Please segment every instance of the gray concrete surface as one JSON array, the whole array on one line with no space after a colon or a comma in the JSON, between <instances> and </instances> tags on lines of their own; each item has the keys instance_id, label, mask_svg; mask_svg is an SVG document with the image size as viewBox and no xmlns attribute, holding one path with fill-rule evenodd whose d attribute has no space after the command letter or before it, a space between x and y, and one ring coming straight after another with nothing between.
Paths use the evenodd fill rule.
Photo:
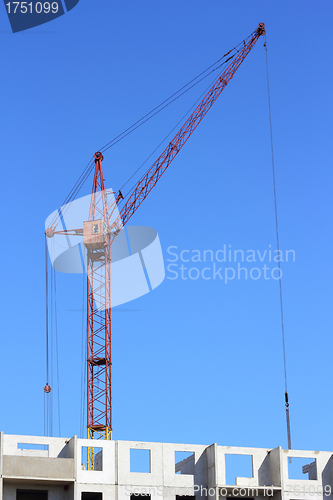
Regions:
<instances>
[{"instance_id":1,"label":"gray concrete surface","mask_svg":"<svg viewBox=\"0 0 333 500\"><path fill-rule=\"evenodd\" d=\"M82 448L91 446L92 442L75 436L70 439L29 436L8 435L0 433L0 500L16 500L16 489L39 490L48 490L48 500L80 500L83 492L93 492L102 493L103 500L131 500L131 495L140 493L150 495L150 500L175 500L178 495L185 497L195 496L196 500L207 498L214 500L224 500L228 498L255 498L259 500L305 500L333 500L333 452L322 451L284 450L280 447L274 449L231 447L212 445L202 445L122 441L98 441L97 446L102 449L96 456L96 469L92 471L86 470L82 460ZM226 459L227 455L247 455L252 463L252 470L247 477L236 477L233 484L226 484ZM150 472L131 472L131 450L150 450ZM302 479L289 479L288 462L289 457L304 457L303 475ZM186 452L191 455L176 464L175 452ZM39 449L30 449L34 445Z\"/></svg>"}]
</instances>

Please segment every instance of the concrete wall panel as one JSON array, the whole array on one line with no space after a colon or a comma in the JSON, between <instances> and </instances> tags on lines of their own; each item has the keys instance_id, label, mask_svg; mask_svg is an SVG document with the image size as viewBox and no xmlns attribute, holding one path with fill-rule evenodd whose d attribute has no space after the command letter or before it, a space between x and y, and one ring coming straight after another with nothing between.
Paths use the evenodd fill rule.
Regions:
<instances>
[{"instance_id":1,"label":"concrete wall panel","mask_svg":"<svg viewBox=\"0 0 333 500\"><path fill-rule=\"evenodd\" d=\"M8 477L12 476L15 477L43 478L66 479L73 480L73 459L55 459L35 457L16 456L4 456L3 458L3 476Z\"/></svg>"},{"instance_id":2,"label":"concrete wall panel","mask_svg":"<svg viewBox=\"0 0 333 500\"><path fill-rule=\"evenodd\" d=\"M118 441L94 441L73 437L72 439L9 435L0 434L0 470L5 476L2 496L0 483L0 500L16 500L16 488L49 489L49 500L81 500L81 492L101 492L104 500L130 500L130 493L150 494L152 500L175 500L176 495L187 496L196 494L196 499L205 498L195 488L207 489L209 500L223 500L232 494L232 488L253 488L254 493L247 495L258 500L268 500L263 487L274 486L273 497L269 496L272 500L313 500L315 491L315 500L333 500L333 494L319 494L327 486L333 491L333 452L273 449L218 446L214 444L210 446L185 444ZM252 478L238 477L235 485L226 485L226 475L225 454L252 455ZM307 457L310 463L316 462L317 479L292 480L288 475L288 457ZM82 447L91 447L92 444L102 449L102 470L88 471L82 469ZM130 449L150 450L151 470L146 473L131 472ZM191 452L195 455L181 461L178 466L181 474L175 474L175 455L177 451ZM48 445L49 450L19 450L17 443ZM310 466L312 479L315 466ZM220 497L221 487L225 493Z\"/></svg>"}]
</instances>

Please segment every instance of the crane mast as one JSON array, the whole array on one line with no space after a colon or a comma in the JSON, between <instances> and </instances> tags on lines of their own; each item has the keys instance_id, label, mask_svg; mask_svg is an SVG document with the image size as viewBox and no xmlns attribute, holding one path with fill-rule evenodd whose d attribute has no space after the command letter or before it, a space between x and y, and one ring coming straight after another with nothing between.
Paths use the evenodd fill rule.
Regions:
<instances>
[{"instance_id":1,"label":"crane mast","mask_svg":"<svg viewBox=\"0 0 333 500\"><path fill-rule=\"evenodd\" d=\"M88 221L84 222L83 229L60 231L54 231L52 227L46 230L46 236L51 237L55 234L72 234L83 235L83 242L87 251L87 434L89 439L112 439L112 409L111 346L111 246L115 238L145 199L220 95L261 35L265 35L265 25L261 22L249 40L235 56L225 70L217 79L192 113L162 153L132 191L119 214L111 219L122 196L120 192L115 201L108 203L102 168L103 155L99 152L95 153L95 168L92 195ZM88 469L94 469L94 449L92 445L88 450Z\"/></svg>"},{"instance_id":2,"label":"crane mast","mask_svg":"<svg viewBox=\"0 0 333 500\"><path fill-rule=\"evenodd\" d=\"M109 226L108 202L104 182L102 167L103 157L101 153L95 153L95 170L92 195L89 213L89 220L84 222L83 233L83 241L87 251L87 434L89 439L99 438L112 439L111 348L111 240L106 230ZM93 449L89 449L91 455L89 462L93 464Z\"/></svg>"}]
</instances>

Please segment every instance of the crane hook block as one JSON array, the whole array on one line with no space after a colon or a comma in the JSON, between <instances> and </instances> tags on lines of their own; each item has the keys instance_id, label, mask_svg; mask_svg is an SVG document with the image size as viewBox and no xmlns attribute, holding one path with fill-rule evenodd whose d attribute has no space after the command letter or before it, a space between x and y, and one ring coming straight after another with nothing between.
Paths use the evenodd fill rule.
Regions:
<instances>
[{"instance_id":1,"label":"crane hook block","mask_svg":"<svg viewBox=\"0 0 333 500\"><path fill-rule=\"evenodd\" d=\"M45 393L49 393L51 392L51 388L48 383L47 383L45 387L44 386L44 391Z\"/></svg>"}]
</instances>

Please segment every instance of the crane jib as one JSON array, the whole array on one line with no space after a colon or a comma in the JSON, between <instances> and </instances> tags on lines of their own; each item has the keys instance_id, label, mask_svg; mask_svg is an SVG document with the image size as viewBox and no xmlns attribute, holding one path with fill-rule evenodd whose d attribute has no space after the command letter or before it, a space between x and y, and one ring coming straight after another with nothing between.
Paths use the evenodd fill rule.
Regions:
<instances>
[{"instance_id":1,"label":"crane jib","mask_svg":"<svg viewBox=\"0 0 333 500\"><path fill-rule=\"evenodd\" d=\"M233 76L260 36L265 35L265 27L263 23L260 23L250 39L238 53L236 57L232 56L226 60L233 60L223 73L215 82L163 152L151 167L143 179L140 180L130 195L128 200L120 212L114 223L115 226L123 225L127 223L130 218L135 212L150 192L175 157L178 153L222 92ZM225 55L229 55L230 51Z\"/></svg>"}]
</instances>

